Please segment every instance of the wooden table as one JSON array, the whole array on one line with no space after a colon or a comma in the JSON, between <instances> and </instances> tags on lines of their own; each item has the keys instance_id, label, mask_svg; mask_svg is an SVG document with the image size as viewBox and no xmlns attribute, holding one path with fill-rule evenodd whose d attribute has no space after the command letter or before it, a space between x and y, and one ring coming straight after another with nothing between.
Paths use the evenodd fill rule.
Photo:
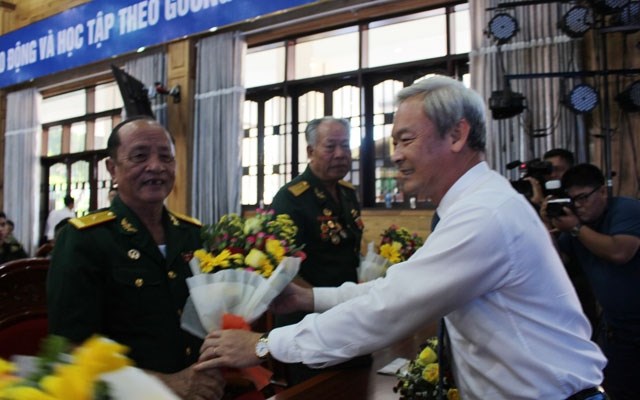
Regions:
<instances>
[{"instance_id":1,"label":"wooden table","mask_svg":"<svg viewBox=\"0 0 640 400\"><path fill-rule=\"evenodd\" d=\"M269 398L270 400L395 400L399 398L398 394L392 391L397 382L397 377L379 374L375 372L399 356L410 359L415 357L420 345L426 338L436 335L437 324L431 324L410 337L400 341L389 347L373 353L373 364L369 367L357 368L326 372L285 390Z\"/></svg>"}]
</instances>

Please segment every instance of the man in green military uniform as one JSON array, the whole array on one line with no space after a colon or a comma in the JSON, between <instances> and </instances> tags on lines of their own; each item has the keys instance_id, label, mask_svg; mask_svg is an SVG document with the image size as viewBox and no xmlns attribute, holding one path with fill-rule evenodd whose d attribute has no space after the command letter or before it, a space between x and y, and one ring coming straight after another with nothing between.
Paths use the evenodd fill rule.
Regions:
<instances>
[{"instance_id":1,"label":"man in green military uniform","mask_svg":"<svg viewBox=\"0 0 640 400\"><path fill-rule=\"evenodd\" d=\"M296 242L303 244L307 258L302 262L296 282L307 286L330 287L340 286L343 282L357 282L357 269L360 259L360 248L363 226L357 194L353 186L342 179L351 170L350 126L347 120L330 117L326 117L310 121L305 131L309 163L307 168L303 173L281 188L274 198L271 207L279 214L289 214L298 227ZM318 372L300 364L288 367L288 380L291 385L311 377ZM276 325L281 326L296 323L304 317L305 313L276 316Z\"/></svg>"},{"instance_id":2,"label":"man in green military uniform","mask_svg":"<svg viewBox=\"0 0 640 400\"><path fill-rule=\"evenodd\" d=\"M20 243L14 238L11 241L12 236L8 230L6 215L5 213L0 211L0 264L4 264L6 262L18 259L27 258L28 256Z\"/></svg>"},{"instance_id":3,"label":"man in green military uniform","mask_svg":"<svg viewBox=\"0 0 640 400\"><path fill-rule=\"evenodd\" d=\"M56 241L47 285L50 332L79 343L93 334L101 334L130 347L129 355L137 365L157 376L182 398L220 399L225 385L218 371L195 372L192 367L198 357L201 340L180 329L180 315L189 293L185 279L191 275L188 263L193 251L201 247L199 221L168 211L163 204L175 184L175 149L171 136L159 123L147 117L135 117L115 126L109 139L107 168L118 186L118 194L109 208L84 217L71 219Z\"/></svg>"}]
</instances>

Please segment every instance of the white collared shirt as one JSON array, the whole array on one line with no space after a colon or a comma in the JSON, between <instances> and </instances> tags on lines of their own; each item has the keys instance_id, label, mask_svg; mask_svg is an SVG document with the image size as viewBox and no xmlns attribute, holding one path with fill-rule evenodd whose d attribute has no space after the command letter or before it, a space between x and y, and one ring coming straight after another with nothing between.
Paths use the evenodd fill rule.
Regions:
<instances>
[{"instance_id":1,"label":"white collared shirt","mask_svg":"<svg viewBox=\"0 0 640 400\"><path fill-rule=\"evenodd\" d=\"M284 362L300 362L319 367L330 365L383 348L413 333L420 327L445 315L451 343L455 381L463 399L563 399L580 390L600 384L606 360L596 345L589 340L591 329L549 236L538 216L523 196L514 191L507 180L482 162L471 169L450 188L438 207L440 222L423 246L408 261L391 266L385 278L362 284L347 283L337 288L314 288L316 311L329 310L321 314L311 314L298 324L275 329L269 336L270 351L275 358Z\"/></svg>"}]
</instances>

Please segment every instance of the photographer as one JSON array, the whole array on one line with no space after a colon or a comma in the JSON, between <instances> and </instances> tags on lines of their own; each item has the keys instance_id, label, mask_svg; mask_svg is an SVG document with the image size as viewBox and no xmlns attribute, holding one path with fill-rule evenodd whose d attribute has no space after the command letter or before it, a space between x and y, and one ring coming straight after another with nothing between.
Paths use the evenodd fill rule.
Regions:
<instances>
[{"instance_id":1,"label":"photographer","mask_svg":"<svg viewBox=\"0 0 640 400\"><path fill-rule=\"evenodd\" d=\"M524 177L523 179L529 182L532 188L531 195L527 197L534 206L539 209L545 197L545 193L549 194L545 189L545 183L553 181L559 181L567 170L574 165L574 154L568 150L560 148L555 148L546 152L543 157L543 161L534 164L534 173Z\"/></svg>"},{"instance_id":2,"label":"photographer","mask_svg":"<svg viewBox=\"0 0 640 400\"><path fill-rule=\"evenodd\" d=\"M596 334L597 341L608 359L605 371L604 387L614 400L640 399L640 390L637 385L640 380L640 370L637 363L640 355L640 260L640 201L623 197L609 197L602 172L595 166L588 164L580 164L568 170L562 178L562 186L571 200L571 205L562 208L562 215L549 216L549 199L544 200L541 215L562 233L558 239L558 246L563 257L575 258L585 272L602 308L602 318Z\"/></svg>"}]
</instances>

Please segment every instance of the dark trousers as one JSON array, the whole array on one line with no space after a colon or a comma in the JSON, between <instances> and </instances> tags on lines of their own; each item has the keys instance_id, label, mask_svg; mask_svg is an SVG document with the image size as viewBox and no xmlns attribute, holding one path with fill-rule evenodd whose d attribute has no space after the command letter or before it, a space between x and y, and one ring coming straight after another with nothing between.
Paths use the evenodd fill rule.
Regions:
<instances>
[{"instance_id":1,"label":"dark trousers","mask_svg":"<svg viewBox=\"0 0 640 400\"><path fill-rule=\"evenodd\" d=\"M604 379L603 386L611 400L636 400L640 399L640 338L629 335L623 335L609 328L604 324L598 331L597 342L608 360L608 362L604 370Z\"/></svg>"}]
</instances>

